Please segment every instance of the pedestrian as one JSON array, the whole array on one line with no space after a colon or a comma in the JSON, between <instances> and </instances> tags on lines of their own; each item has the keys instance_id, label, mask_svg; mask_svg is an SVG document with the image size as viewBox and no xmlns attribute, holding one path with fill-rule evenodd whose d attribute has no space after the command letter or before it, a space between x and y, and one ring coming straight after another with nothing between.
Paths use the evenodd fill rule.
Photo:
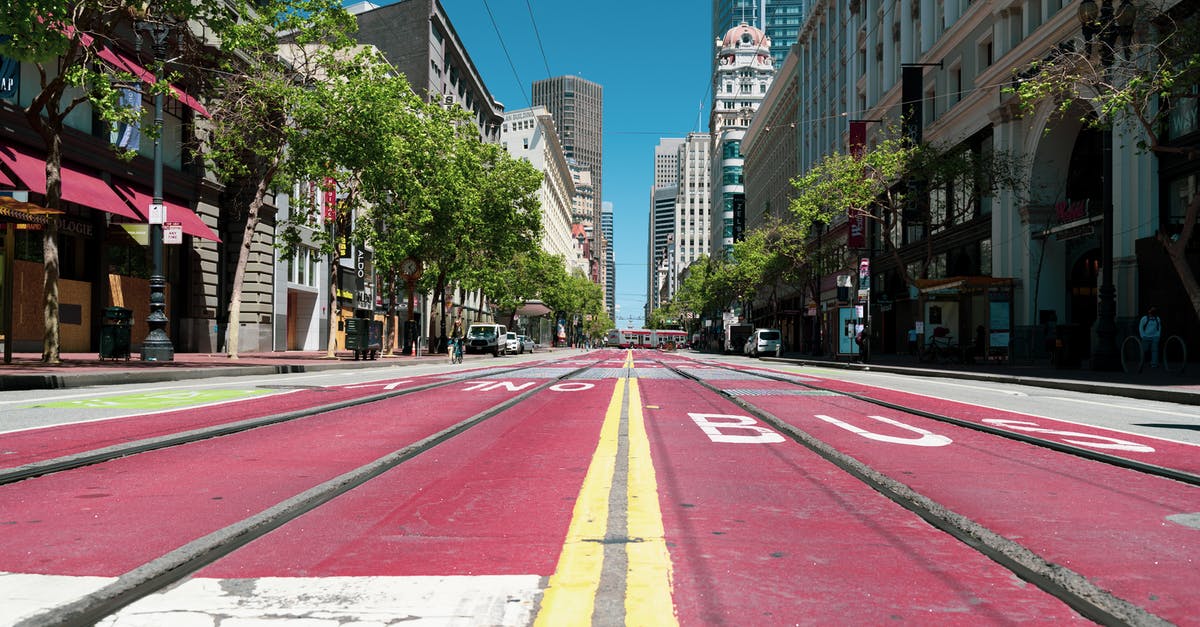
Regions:
<instances>
[{"instance_id":1,"label":"pedestrian","mask_svg":"<svg viewBox=\"0 0 1200 627\"><path fill-rule=\"evenodd\" d=\"M1143 357L1146 350L1150 351L1150 365L1153 369L1158 367L1158 361L1159 345L1162 327L1161 319L1158 316L1156 307L1150 306L1145 316L1141 318L1138 329L1143 346Z\"/></svg>"},{"instance_id":2,"label":"pedestrian","mask_svg":"<svg viewBox=\"0 0 1200 627\"><path fill-rule=\"evenodd\" d=\"M869 355L868 330L865 324L860 324L856 325L857 330L854 338L858 348L860 362L867 363Z\"/></svg>"},{"instance_id":3,"label":"pedestrian","mask_svg":"<svg viewBox=\"0 0 1200 627\"><path fill-rule=\"evenodd\" d=\"M915 326L907 330L907 339L909 354L912 355L916 355L918 351L918 334Z\"/></svg>"}]
</instances>

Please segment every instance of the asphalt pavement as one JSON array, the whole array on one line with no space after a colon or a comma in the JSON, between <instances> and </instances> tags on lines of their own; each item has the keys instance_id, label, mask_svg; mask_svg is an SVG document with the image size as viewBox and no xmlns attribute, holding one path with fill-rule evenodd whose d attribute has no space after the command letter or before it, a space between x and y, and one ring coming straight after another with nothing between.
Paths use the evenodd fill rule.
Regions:
<instances>
[{"instance_id":1,"label":"asphalt pavement","mask_svg":"<svg viewBox=\"0 0 1200 627\"><path fill-rule=\"evenodd\" d=\"M59 364L43 364L40 354L14 354L10 363L0 363L0 390L24 390L70 388L127 383L149 383L226 376L255 376L355 368L403 367L422 363L445 362L446 355L409 355L381 356L374 360L355 360L352 352L340 351L330 358L326 351L244 352L235 360L224 354L196 353L176 353L172 362L141 361L136 354L130 359L101 359L95 354L63 354ZM1169 372L1162 368L1146 368L1140 373L1096 371L1089 368L1085 360L1079 368L1057 368L1046 360L969 364L923 364L911 355L876 355L866 363L785 353L782 357L766 357L759 360L767 365L802 365L899 373L914 376L930 376L998 382L1194 405L1200 405L1200 366L1193 366L1180 372ZM488 355L471 355L463 366L490 364L495 358ZM539 351L551 354L565 350L552 348Z\"/></svg>"}]
</instances>

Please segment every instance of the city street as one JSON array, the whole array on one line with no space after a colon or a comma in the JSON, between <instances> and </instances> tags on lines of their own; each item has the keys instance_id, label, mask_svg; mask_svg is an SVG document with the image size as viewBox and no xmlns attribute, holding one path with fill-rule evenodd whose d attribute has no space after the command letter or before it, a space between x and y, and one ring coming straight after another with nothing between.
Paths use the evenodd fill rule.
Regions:
<instances>
[{"instance_id":1,"label":"city street","mask_svg":"<svg viewBox=\"0 0 1200 627\"><path fill-rule=\"evenodd\" d=\"M1196 453L1200 407L991 381L922 376L695 353L604 349L476 359L458 366L432 360L396 368L384 364L316 372L0 393L0 609L0 624L207 625L238 618L269 623L481 625L636 624L964 624L1059 623L1200 624L1194 565L1200 557L1200 457Z\"/></svg>"}]
</instances>

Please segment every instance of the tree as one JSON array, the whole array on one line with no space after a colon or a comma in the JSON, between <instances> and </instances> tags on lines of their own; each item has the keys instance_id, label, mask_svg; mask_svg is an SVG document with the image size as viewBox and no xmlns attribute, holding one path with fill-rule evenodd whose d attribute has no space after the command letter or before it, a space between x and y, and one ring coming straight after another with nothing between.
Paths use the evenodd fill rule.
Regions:
<instances>
[{"instance_id":1,"label":"tree","mask_svg":"<svg viewBox=\"0 0 1200 627\"><path fill-rule=\"evenodd\" d=\"M1080 49L1058 47L1051 56L1020 69L1015 92L1024 111L1031 111L1045 102L1053 102L1060 114L1069 114L1081 103L1086 113L1080 120L1085 124L1104 131L1116 129L1138 139L1137 146L1161 159L1193 159L1200 155L1200 135L1171 132L1173 122L1181 122L1185 133L1197 129L1197 101L1200 90L1200 12L1194 3L1162 1L1139 3L1135 24L1125 25L1119 22L1129 14L1114 15L1114 22L1088 24L1089 29L1117 29L1118 36L1107 43L1100 37ZM1193 188L1187 200L1181 227L1176 233L1164 227L1156 235L1178 276L1194 311L1200 319L1200 284L1186 254L1200 214L1200 193Z\"/></svg>"},{"instance_id":2,"label":"tree","mask_svg":"<svg viewBox=\"0 0 1200 627\"><path fill-rule=\"evenodd\" d=\"M245 221L230 291L226 351L232 360L238 357L242 291L255 231L260 221L271 190L291 188L285 165L290 144L299 143L307 129L302 125L327 105L327 82L314 78L331 75L325 70L337 66L338 54L353 43L350 36L355 27L355 19L334 0L270 0L254 3L255 10L242 13L242 19L230 27L221 39L223 70L216 81L218 97L211 109L214 121L207 139L207 158L226 184L239 216ZM279 37L286 33L295 45L296 57L286 60L279 53Z\"/></svg>"},{"instance_id":3,"label":"tree","mask_svg":"<svg viewBox=\"0 0 1200 627\"><path fill-rule=\"evenodd\" d=\"M1019 190L1023 187L1022 159L1002 151L993 151L982 146L942 146L926 143L917 145L906 139L886 136L878 144L857 157L840 152L827 155L811 169L791 180L796 193L789 206L798 230L792 236L807 238L816 225L831 224L844 215L851 219L860 218L877 224L884 254L891 256L904 282L912 286L915 279L924 277L935 253L935 239L927 234L968 221L978 210L979 201L1000 189ZM906 243L902 230L907 228L920 232L915 244ZM912 266L904 262L915 255L916 265Z\"/></svg>"},{"instance_id":4,"label":"tree","mask_svg":"<svg viewBox=\"0 0 1200 627\"><path fill-rule=\"evenodd\" d=\"M294 137L284 166L289 178L339 190L342 195L328 215L324 214L318 193L302 194L294 200L292 216L284 222L278 247L293 251L300 241L300 227L309 228L321 254L336 261L342 241L372 247L375 271L387 279L385 286L389 307L387 348L394 346L393 320L397 304L396 276L401 263L416 247L415 233L406 224L408 200L421 194L414 172L439 170L441 164L430 162L438 156L438 140L448 134L452 126L435 115L439 112L419 99L403 76L398 74L373 49L364 49L353 55L316 48L310 52L329 55L319 64L326 75L312 78L324 81L320 92L326 99L324 107L298 109L296 122L303 131ZM338 263L330 261L330 312L339 311L336 288ZM338 316L330 315L328 356L334 356ZM309 51L287 47L291 58Z\"/></svg>"},{"instance_id":5,"label":"tree","mask_svg":"<svg viewBox=\"0 0 1200 627\"><path fill-rule=\"evenodd\" d=\"M445 304L447 288L454 283L468 290L481 290L495 298L511 297L502 278L515 261L539 249L541 216L537 193L543 175L526 162L514 159L499 146L482 142L469 115L456 106L447 110L433 104L420 109L421 131L407 138L388 165L392 176L371 186L373 196L364 221L365 237L383 256L382 270L404 258L415 257L426 265L419 289L434 292L434 301ZM441 318L440 336L445 337L445 317Z\"/></svg>"},{"instance_id":6,"label":"tree","mask_svg":"<svg viewBox=\"0 0 1200 627\"><path fill-rule=\"evenodd\" d=\"M135 32L136 22L166 23L181 28L190 22L219 36L230 24L225 3L218 0L163 0L139 6L116 0L14 0L8 9L0 13L0 54L33 63L38 71L38 90L23 112L30 126L40 136L45 148L46 206L54 211L61 207L61 167L64 129L67 116L83 105L90 104L101 120L111 124L120 123L138 124L144 111L121 106L120 92L140 79L102 59L100 51L119 42L124 33ZM59 266L57 221L50 220L43 232L44 305L43 362L60 362L58 282ZM148 87L148 94L168 93L171 77ZM185 37L180 40L184 44L199 45L193 38Z\"/></svg>"}]
</instances>

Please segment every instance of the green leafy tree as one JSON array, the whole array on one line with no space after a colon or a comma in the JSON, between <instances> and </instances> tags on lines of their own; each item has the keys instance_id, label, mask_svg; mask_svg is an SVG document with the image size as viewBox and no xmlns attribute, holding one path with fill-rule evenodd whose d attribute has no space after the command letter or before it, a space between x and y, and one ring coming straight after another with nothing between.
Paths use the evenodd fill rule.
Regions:
<instances>
[{"instance_id":1,"label":"green leafy tree","mask_svg":"<svg viewBox=\"0 0 1200 627\"><path fill-rule=\"evenodd\" d=\"M237 358L243 287L255 232L264 214L268 197L276 189L290 189L291 180L286 166L290 145L300 143L308 129L303 125L328 105L329 68L336 68L340 52L351 47L355 21L336 0L270 0L254 3L255 10L242 13L242 19L226 30L221 40L223 71L216 76L218 97L212 105L213 123L206 141L206 157L227 186L229 198L244 222L229 298L226 352L230 358ZM295 53L286 58L280 54L279 37L286 33L293 45L288 49Z\"/></svg>"},{"instance_id":2,"label":"green leafy tree","mask_svg":"<svg viewBox=\"0 0 1200 627\"><path fill-rule=\"evenodd\" d=\"M1058 48L1054 55L1019 69L1016 94L1023 109L1028 113L1047 102L1053 103L1061 115L1076 115L1086 125L1106 132L1114 129L1160 160L1166 159L1189 160L1200 156L1200 141L1195 133L1187 133L1197 127L1197 103L1200 92L1200 12L1193 3L1181 2L1138 2L1135 15L1119 11L1111 24L1096 22L1088 26L1100 30L1115 28L1120 36L1107 43L1101 38L1077 49ZM1182 223L1175 231L1165 227L1156 235L1180 280L1195 313L1200 319L1200 284L1187 253L1200 213L1200 194L1193 188L1186 199ZM1131 17L1136 19L1128 25L1121 22ZM1182 127L1183 133L1170 131Z\"/></svg>"},{"instance_id":3,"label":"green leafy tree","mask_svg":"<svg viewBox=\"0 0 1200 627\"><path fill-rule=\"evenodd\" d=\"M311 238L323 255L336 260L343 242L372 247L375 272L384 278L389 310L386 347L395 346L393 320L396 313L398 289L396 278L400 264L418 246L414 231L408 228L408 200L422 193L411 172L439 167L437 141L451 132L451 125L438 117L440 111L419 100L404 77L398 74L372 49L362 49L354 54L342 50L325 57L320 66L326 74L321 92L327 99L325 107L300 109L297 124L303 129L289 146L285 170L293 180L319 182L318 188L332 180L340 197L331 220L323 215L319 194L302 194L295 201L293 215L284 223L278 245L292 251L300 240L300 227L310 228ZM339 310L336 291L338 265L330 262L330 312ZM337 316L330 316L328 355L332 357L336 348ZM313 52L324 55L332 51L320 47Z\"/></svg>"},{"instance_id":4,"label":"green leafy tree","mask_svg":"<svg viewBox=\"0 0 1200 627\"><path fill-rule=\"evenodd\" d=\"M1023 188L1022 159L1002 151L981 151L960 146L916 145L903 138L886 137L859 157L843 153L830 153L811 169L791 180L796 193L789 206L797 230L788 239L807 238L817 225L831 224L842 215L864 219L877 225L884 254L891 256L904 281L911 285L915 279L924 277L934 257L935 237L921 236L915 244L906 243L901 234L901 228L917 226L928 233L963 222L979 210L977 202L1001 189L1018 191ZM956 203L930 203L931 195L945 194L946 189L969 190L956 196ZM918 275L914 276L904 259L915 256ZM918 187L908 184L919 180Z\"/></svg>"},{"instance_id":5,"label":"green leafy tree","mask_svg":"<svg viewBox=\"0 0 1200 627\"><path fill-rule=\"evenodd\" d=\"M114 67L98 55L105 46L115 44L135 30L136 22L171 24L184 36L177 41L185 47L184 56L191 58L199 42L182 31L189 22L219 36L230 24L226 4L219 0L162 0L137 6L119 0L14 0L0 14L0 54L34 64L38 77L36 92L23 111L26 121L42 140L45 150L46 206L54 211L61 208L61 165L66 117L87 103L103 122L136 124L142 120L143 110L123 107L120 103L121 90L140 81L122 68ZM42 361L52 364L60 361L57 222L52 219L43 231L43 296L44 324ZM163 73L166 79L144 88L147 95L167 93L169 82L179 76Z\"/></svg>"}]
</instances>

